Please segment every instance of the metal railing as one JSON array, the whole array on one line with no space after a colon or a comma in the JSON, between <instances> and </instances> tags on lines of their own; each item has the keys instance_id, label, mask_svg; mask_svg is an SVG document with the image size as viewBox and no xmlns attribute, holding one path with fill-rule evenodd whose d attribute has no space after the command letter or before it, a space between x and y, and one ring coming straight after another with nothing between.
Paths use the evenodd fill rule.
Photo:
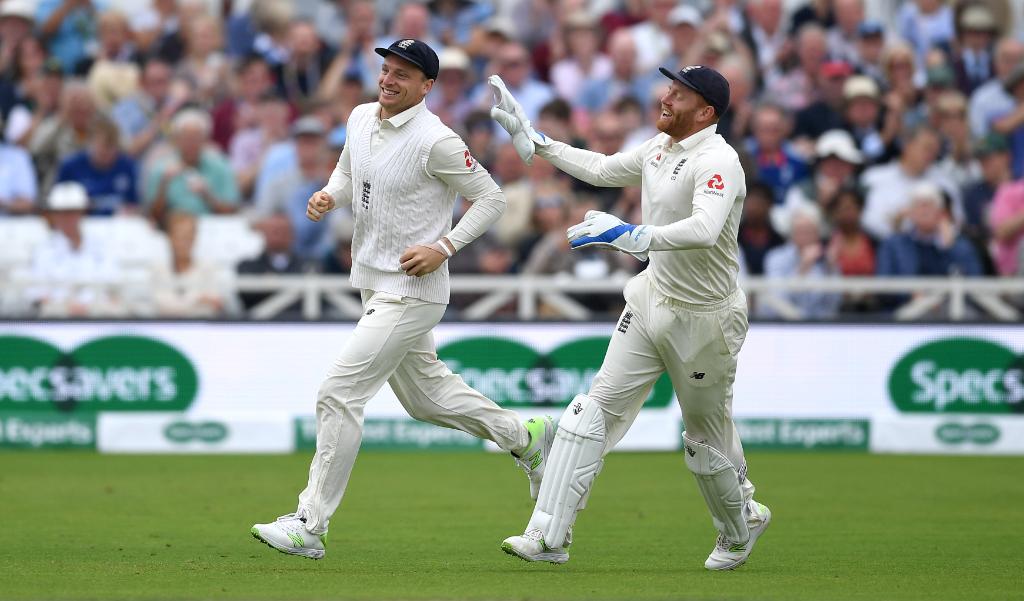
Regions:
<instances>
[{"instance_id":1,"label":"metal railing","mask_svg":"<svg viewBox=\"0 0 1024 601\"><path fill-rule=\"evenodd\" d=\"M1020 301L1024 298L1024 278L967 278L954 277L788 279L744 278L739 282L750 300L760 306L769 306L780 320L795 321L808 319L802 309L785 297L786 293L819 292L856 296L883 294L909 296L909 300L894 310L891 316L898 321L944 318L953 321L977 318L1008 322L1021 321ZM595 295L621 300L622 291L630 275L616 274L600 280L581 280L566 276L501 276L461 275L451 277L452 294L459 297L458 318L468 321L486 320L499 314L525 321L542 317L579 321L611 317L606 313L596 313L585 305L586 297ZM347 277L306 274L297 276L269 275L244 275L231 278L231 287L238 293L263 293L267 296L245 311L236 301L228 304L236 308L229 316L257 320L269 320L287 314L293 317L295 305L304 320L328 318L357 318L363 313L358 291L352 288ZM6 279L0 297L0 317L24 317L32 315L16 302L28 287L47 284L22 277ZM77 285L136 299L133 306L146 308L146 278L138 276L117 284L93 283ZM125 317L159 317L146 310L128 312Z\"/></svg>"},{"instance_id":2,"label":"metal railing","mask_svg":"<svg viewBox=\"0 0 1024 601\"><path fill-rule=\"evenodd\" d=\"M780 294L791 292L825 292L849 295L888 294L912 296L910 300L894 311L895 320L909 321L935 315L937 309L952 321L962 321L972 314L967 308L973 305L975 314L999 321L1021 321L1021 312L1007 299L1024 294L1024 278L954 278L919 277L911 278L890 278L770 279L762 277L746 277L739 283L750 297L773 308L781 319L795 321L805 319L804 311ZM488 319L507 306L514 304L516 318L527 321L538 318L541 303L552 313L569 320L589 320L597 316L575 297L588 294L619 295L630 276L616 275L600 280L580 280L563 276L490 276L465 275L451 277L452 295L481 295L458 313L462 319L473 321ZM303 319L315 320L323 317L325 304L344 317L358 318L363 312L358 296L344 276L307 275L302 277L272 276L239 276L235 283L240 292L272 292L270 296L248 311L250 319L262 320L273 318L286 308L301 300Z\"/></svg>"}]
</instances>

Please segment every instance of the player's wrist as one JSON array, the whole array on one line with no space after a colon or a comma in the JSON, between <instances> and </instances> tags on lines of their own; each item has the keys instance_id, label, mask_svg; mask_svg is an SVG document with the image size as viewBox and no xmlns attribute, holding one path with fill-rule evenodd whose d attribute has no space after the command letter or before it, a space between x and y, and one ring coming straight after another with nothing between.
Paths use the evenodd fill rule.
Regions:
<instances>
[{"instance_id":1,"label":"player's wrist","mask_svg":"<svg viewBox=\"0 0 1024 601\"><path fill-rule=\"evenodd\" d=\"M444 254L446 258L452 258L457 251L453 244L446 237L442 237L433 244Z\"/></svg>"}]
</instances>

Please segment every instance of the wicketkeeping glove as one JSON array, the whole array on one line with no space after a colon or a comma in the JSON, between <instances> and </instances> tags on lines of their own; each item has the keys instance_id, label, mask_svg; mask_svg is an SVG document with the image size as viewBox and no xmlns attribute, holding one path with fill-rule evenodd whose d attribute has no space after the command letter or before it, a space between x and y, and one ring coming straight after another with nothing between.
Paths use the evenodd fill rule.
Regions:
<instances>
[{"instance_id":1,"label":"wicketkeeping glove","mask_svg":"<svg viewBox=\"0 0 1024 601\"><path fill-rule=\"evenodd\" d=\"M651 226L644 225L637 225L626 223L613 215L600 211L591 210L586 213L584 221L567 229L567 236L572 249L590 246L609 247L629 254L642 261L647 261L652 234Z\"/></svg>"},{"instance_id":2,"label":"wicketkeeping glove","mask_svg":"<svg viewBox=\"0 0 1024 601\"><path fill-rule=\"evenodd\" d=\"M531 164L537 145L546 145L549 141L544 134L535 130L526 115L521 106L508 90L503 81L498 75L492 75L487 79L495 98L495 106L490 110L490 114L511 136L514 147L519 155L527 164Z\"/></svg>"}]
</instances>

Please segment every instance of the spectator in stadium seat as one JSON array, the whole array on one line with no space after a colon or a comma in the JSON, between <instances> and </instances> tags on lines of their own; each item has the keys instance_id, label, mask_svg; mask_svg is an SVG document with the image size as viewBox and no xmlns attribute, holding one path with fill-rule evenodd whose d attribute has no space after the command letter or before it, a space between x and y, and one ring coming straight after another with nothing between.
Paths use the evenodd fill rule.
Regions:
<instances>
[{"instance_id":1,"label":"spectator in stadium seat","mask_svg":"<svg viewBox=\"0 0 1024 601\"><path fill-rule=\"evenodd\" d=\"M878 252L877 274L881 276L948 276L955 273L966 276L976 276L982 273L981 264L970 242L958 233L948 209L945 205L943 191L932 183L924 182L915 185L910 194L910 204L907 212L908 230L892 234L882 242Z\"/></svg>"},{"instance_id":2,"label":"spectator in stadium seat","mask_svg":"<svg viewBox=\"0 0 1024 601\"><path fill-rule=\"evenodd\" d=\"M886 164L871 168L862 174L861 183L866 189L866 203L863 221L865 229L873 236L881 240L900 230L910 208L912 191L919 183L930 182L939 186L952 200L952 214L957 220L963 215L959 190L951 178L936 163L941 146L941 141L937 132L925 127L920 127L908 133L903 142L903 149L900 157Z\"/></svg>"},{"instance_id":3,"label":"spectator in stadium seat","mask_svg":"<svg viewBox=\"0 0 1024 601\"><path fill-rule=\"evenodd\" d=\"M843 130L836 129L824 133L815 143L815 161L812 174L791 187L787 195L783 206L772 208L772 222L775 228L782 233L788 232L787 225L791 221L787 212L798 205L816 205L823 214L827 214L837 194L842 188L856 186L858 170L863 163L863 157L849 133Z\"/></svg>"},{"instance_id":4,"label":"spectator in stadium seat","mask_svg":"<svg viewBox=\"0 0 1024 601\"><path fill-rule=\"evenodd\" d=\"M63 76L63 72L56 60L48 57L40 40L34 37L28 37L21 40L14 48L8 67L0 73L0 115L5 116L4 140L24 145L27 138L26 131L31 124L37 124L33 119L33 114L43 114L55 108ZM42 83L48 77L56 82L56 90L48 93L44 99L40 89ZM2 27L12 20L0 18L0 40L6 40ZM0 4L0 12L8 4ZM44 106L39 106L41 98Z\"/></svg>"},{"instance_id":5,"label":"spectator in stadium seat","mask_svg":"<svg viewBox=\"0 0 1024 601\"><path fill-rule=\"evenodd\" d=\"M941 0L911 0L903 3L897 17L897 26L899 35L909 43L914 50L918 67L923 67L925 54L934 47L949 50L955 37L953 9Z\"/></svg>"},{"instance_id":6,"label":"spectator in stadium seat","mask_svg":"<svg viewBox=\"0 0 1024 601\"><path fill-rule=\"evenodd\" d=\"M912 113L914 108L919 104L921 95L919 89L924 84L924 71L918 72L913 49L900 39L887 44L883 53L883 62L884 86L887 90L886 97L886 107L888 111L899 113L901 120ZM910 122L901 125L912 125Z\"/></svg>"},{"instance_id":7,"label":"spectator in stadium seat","mask_svg":"<svg viewBox=\"0 0 1024 601\"><path fill-rule=\"evenodd\" d=\"M979 254L984 259L988 254L988 247L991 240L988 218L993 199L1001 186L1008 183L1012 180L1009 151L1005 138L994 134L990 134L975 144L974 153L980 165L981 177L965 186L963 193L964 215L964 226L962 230L965 236L971 240ZM995 273L987 269L985 273Z\"/></svg>"},{"instance_id":8,"label":"spectator in stadium seat","mask_svg":"<svg viewBox=\"0 0 1024 601\"><path fill-rule=\"evenodd\" d=\"M188 108L178 113L171 122L171 133L174 148L168 156L160 158L146 178L143 198L156 221L162 223L169 213L186 213L197 215L216 213L223 214L235 212L238 208L239 194L235 177L226 158L218 151L208 145L211 125L208 113Z\"/></svg>"},{"instance_id":9,"label":"spectator in stadium seat","mask_svg":"<svg viewBox=\"0 0 1024 601\"><path fill-rule=\"evenodd\" d=\"M643 19L628 29L634 41L637 53L635 66L638 73L646 73L656 69L668 58L671 48L671 41L669 16L678 3L676 0L642 0Z\"/></svg>"},{"instance_id":10,"label":"spectator in stadium seat","mask_svg":"<svg viewBox=\"0 0 1024 601\"><path fill-rule=\"evenodd\" d=\"M756 180L767 184L773 188L775 204L782 204L789 187L806 176L809 170L807 164L787 140L792 128L792 120L787 111L778 105L762 104L754 112L752 127L753 136L746 141L747 150L756 166L756 173L751 174Z\"/></svg>"},{"instance_id":11,"label":"spectator in stadium seat","mask_svg":"<svg viewBox=\"0 0 1024 601\"><path fill-rule=\"evenodd\" d=\"M720 117L716 131L726 139L732 146L738 146L750 133L750 124L754 109L753 96L757 79L750 60L737 53L726 57L719 64L717 69L729 83L730 89L730 101L729 110Z\"/></svg>"},{"instance_id":12,"label":"spectator in stadium seat","mask_svg":"<svg viewBox=\"0 0 1024 601\"><path fill-rule=\"evenodd\" d=\"M132 94L136 91L139 79L139 68L138 63L140 58L133 42L128 20L124 14L116 10L108 10L99 15L97 22L97 46L92 56L82 61L77 69L82 73L87 74L87 81L100 110L106 112L119 100Z\"/></svg>"},{"instance_id":13,"label":"spectator in stadium seat","mask_svg":"<svg viewBox=\"0 0 1024 601\"><path fill-rule=\"evenodd\" d=\"M467 45L470 41L473 29L491 16L493 9L490 2L479 2L468 0L433 0L428 3L431 9L430 30L433 37L438 40L446 47Z\"/></svg>"},{"instance_id":14,"label":"spectator in stadium seat","mask_svg":"<svg viewBox=\"0 0 1024 601\"><path fill-rule=\"evenodd\" d=\"M1006 114L997 116L992 125L993 131L1007 137L1010 145L1012 170L1015 179L1024 178L1024 62L1007 77L1004 86L1016 104Z\"/></svg>"},{"instance_id":15,"label":"spectator in stadium seat","mask_svg":"<svg viewBox=\"0 0 1024 601\"><path fill-rule=\"evenodd\" d=\"M236 131L229 144L228 157L238 183L240 195L247 199L251 197L255 182L260 173L264 157L273 146L288 139L292 110L288 102L282 97L273 92L268 92L255 106L255 118L249 127L241 128Z\"/></svg>"},{"instance_id":16,"label":"spectator in stadium seat","mask_svg":"<svg viewBox=\"0 0 1024 601\"><path fill-rule=\"evenodd\" d=\"M22 215L34 213L36 208L36 201L38 190L37 176L30 156L27 151L18 146L0 140L0 216L9 215Z\"/></svg>"},{"instance_id":17,"label":"spectator in stadium seat","mask_svg":"<svg viewBox=\"0 0 1024 601\"><path fill-rule=\"evenodd\" d=\"M875 248L877 243L863 230L861 219L865 203L863 195L857 187L845 187L840 189L829 204L829 218L831 233L826 253L830 263L835 267L838 273L844 276L870 276L875 274L876 270Z\"/></svg>"},{"instance_id":18,"label":"spectator in stadium seat","mask_svg":"<svg viewBox=\"0 0 1024 601\"><path fill-rule=\"evenodd\" d=\"M879 84L885 81L883 65L883 59L885 43L885 28L881 22L870 20L861 23L858 28L857 59L853 64L858 73L869 76Z\"/></svg>"},{"instance_id":19,"label":"spectator in stadium seat","mask_svg":"<svg viewBox=\"0 0 1024 601\"><path fill-rule=\"evenodd\" d=\"M506 208L500 219L493 227L492 233L498 242L513 249L531 233L531 219L533 211L533 189L527 177L527 166L519 157L513 145L509 142L499 147L492 175L501 188L506 200Z\"/></svg>"},{"instance_id":20,"label":"spectator in stadium seat","mask_svg":"<svg viewBox=\"0 0 1024 601\"><path fill-rule=\"evenodd\" d=\"M260 101L273 91L275 87L272 70L268 63L258 55L252 54L238 60L232 74L231 83L232 92L211 110L213 129L212 138L226 153L229 149L230 143L237 131L258 126L257 107Z\"/></svg>"},{"instance_id":21,"label":"spectator in stadium seat","mask_svg":"<svg viewBox=\"0 0 1024 601\"><path fill-rule=\"evenodd\" d=\"M130 20L134 39L141 53L147 56L157 56L172 62L177 62L182 57L184 50L184 42L181 30L183 16L178 0L153 0L152 5L136 7L130 15Z\"/></svg>"},{"instance_id":22,"label":"spectator in stadium seat","mask_svg":"<svg viewBox=\"0 0 1024 601\"><path fill-rule=\"evenodd\" d=\"M439 71L434 92L426 97L427 108L441 119L443 123L453 128L460 127L467 115L473 110L474 106L467 96L472 82L472 74L470 58L461 48L449 47L439 53Z\"/></svg>"},{"instance_id":23,"label":"spectator in stadium seat","mask_svg":"<svg viewBox=\"0 0 1024 601\"><path fill-rule=\"evenodd\" d=\"M1024 180L1001 184L995 195L989 216L989 224L992 232L994 261L999 274L1006 276L1024 276L1024 261L1021 256L1024 252Z\"/></svg>"},{"instance_id":24,"label":"spectator in stadium seat","mask_svg":"<svg viewBox=\"0 0 1024 601\"><path fill-rule=\"evenodd\" d=\"M138 206L136 161L120 151L118 127L104 117L95 120L92 125L86 149L71 155L62 162L57 173L57 182L74 181L83 185L90 199L88 214L95 216L108 216L127 211L135 212Z\"/></svg>"},{"instance_id":25,"label":"spectator in stadium seat","mask_svg":"<svg viewBox=\"0 0 1024 601\"><path fill-rule=\"evenodd\" d=\"M9 74L19 70L20 46L24 40L32 38L35 22L35 4L30 0L6 0L0 6L0 73ZM6 106L2 109L9 110L10 106Z\"/></svg>"},{"instance_id":26,"label":"spectator in stadium seat","mask_svg":"<svg viewBox=\"0 0 1024 601\"><path fill-rule=\"evenodd\" d=\"M292 224L287 215L277 213L264 218L254 224L254 228L262 233L264 240L264 248L259 256L241 262L237 268L237 273L241 275L291 275L304 273L306 263L292 251L294 240ZM244 308L249 309L271 295L267 292L244 292L239 295Z\"/></svg>"},{"instance_id":27,"label":"spectator in stadium seat","mask_svg":"<svg viewBox=\"0 0 1024 601\"><path fill-rule=\"evenodd\" d=\"M184 54L178 65L176 75L188 82L195 95L195 99L205 108L211 108L229 93L230 66L223 52L223 30L220 19L205 12L189 17L185 24L183 39L185 43Z\"/></svg>"},{"instance_id":28,"label":"spectator in stadium seat","mask_svg":"<svg viewBox=\"0 0 1024 601\"><path fill-rule=\"evenodd\" d=\"M887 157L890 146L899 130L902 117L894 108L887 111L883 125L880 93L877 83L865 76L854 76L847 79L843 87L845 129L852 135L867 164L879 161Z\"/></svg>"},{"instance_id":29,"label":"spectator in stadium seat","mask_svg":"<svg viewBox=\"0 0 1024 601\"><path fill-rule=\"evenodd\" d=\"M785 240L773 227L769 218L771 209L774 204L774 192L771 187L762 183L756 182L748 185L746 197L743 204L743 213L738 231L738 241L743 253L748 272L752 275L762 275L764 271L764 258L770 250L783 244Z\"/></svg>"},{"instance_id":30,"label":"spectator in stadium seat","mask_svg":"<svg viewBox=\"0 0 1024 601\"><path fill-rule=\"evenodd\" d=\"M144 64L141 76L139 90L134 94L121 100L111 108L110 115L119 129L123 146L129 155L140 158L158 142L163 140L165 132L174 114L191 99L191 90L185 82L173 79L173 66L161 58L150 58Z\"/></svg>"},{"instance_id":31,"label":"spectator in stadium seat","mask_svg":"<svg viewBox=\"0 0 1024 601\"><path fill-rule=\"evenodd\" d=\"M278 66L275 71L279 93L302 110L307 109L311 100L315 97L322 80L332 62L334 52L319 39L315 26L309 21L298 20L291 23L287 36L287 60Z\"/></svg>"},{"instance_id":32,"label":"spectator in stadium seat","mask_svg":"<svg viewBox=\"0 0 1024 601\"><path fill-rule=\"evenodd\" d=\"M572 96L581 108L591 112L597 112L614 104L624 98L631 97L639 101L649 97L648 91L642 86L649 80L636 69L637 51L635 42L628 28L619 28L608 37L607 51L611 66L611 73L606 77L588 82L581 92Z\"/></svg>"},{"instance_id":33,"label":"spectator in stadium seat","mask_svg":"<svg viewBox=\"0 0 1024 601\"><path fill-rule=\"evenodd\" d=\"M784 13L782 0L763 0L759 2L749 2L745 6L747 16L742 37L748 48L753 51L758 74L766 74L780 62L788 60L789 49L788 48L790 32L786 30L784 19Z\"/></svg>"},{"instance_id":34,"label":"spectator in stadium seat","mask_svg":"<svg viewBox=\"0 0 1024 601\"><path fill-rule=\"evenodd\" d=\"M963 94L955 89L949 89L938 98L934 105L937 119L936 126L943 139L945 155L939 162L940 169L952 178L959 190L982 175L980 166L973 153L971 136L967 118L967 101Z\"/></svg>"},{"instance_id":35,"label":"spectator in stadium seat","mask_svg":"<svg viewBox=\"0 0 1024 601\"><path fill-rule=\"evenodd\" d=\"M318 117L306 116L296 121L290 132L296 149L297 162L296 166L284 172L272 181L255 200L253 210L255 215L264 218L274 214L282 214L288 217L293 231L294 251L302 260L314 261L325 255L333 244L329 237L330 229L306 218L307 200L325 186L334 166L326 144L326 130Z\"/></svg>"},{"instance_id":36,"label":"spectator in stadium seat","mask_svg":"<svg viewBox=\"0 0 1024 601\"><path fill-rule=\"evenodd\" d=\"M994 76L976 89L969 99L969 114L972 134L977 138L981 138L990 133L993 122L1000 117L1011 112L1015 105L1015 100L1005 87L1005 83L1018 65L1024 63L1024 43L1011 37L1004 37L997 43L994 54Z\"/></svg>"},{"instance_id":37,"label":"spectator in stadium seat","mask_svg":"<svg viewBox=\"0 0 1024 601\"><path fill-rule=\"evenodd\" d=\"M536 120L542 107L556 96L549 85L534 78L531 74L530 54L524 45L518 42L507 42L500 48L494 62L494 72L500 76L508 89L520 103L528 119ZM488 110L493 100L489 86L480 86L475 98L476 106Z\"/></svg>"},{"instance_id":38,"label":"spectator in stadium seat","mask_svg":"<svg viewBox=\"0 0 1024 601\"><path fill-rule=\"evenodd\" d=\"M793 137L806 140L812 147L815 140L826 131L843 127L844 85L853 72L850 64L838 61L830 61L822 64L820 75L816 84L820 95L818 100L796 113Z\"/></svg>"},{"instance_id":39,"label":"spectator in stadium seat","mask_svg":"<svg viewBox=\"0 0 1024 601\"><path fill-rule=\"evenodd\" d=\"M179 318L216 317L224 314L229 305L229 284L223 272L213 265L205 262L193 255L193 251L199 219L191 213L173 212L167 219L166 228L172 252L171 264L158 268L153 279L153 302L157 316Z\"/></svg>"},{"instance_id":40,"label":"spectator in stadium seat","mask_svg":"<svg viewBox=\"0 0 1024 601\"><path fill-rule=\"evenodd\" d=\"M90 0L86 3L79 0L40 0L37 5L36 18L39 33L46 41L49 54L59 60L66 75L82 72L75 71L79 62L88 57L88 50L95 41L96 31L96 14L104 12L108 7L108 0Z\"/></svg>"},{"instance_id":41,"label":"spectator in stadium seat","mask_svg":"<svg viewBox=\"0 0 1024 601\"><path fill-rule=\"evenodd\" d=\"M610 58L601 51L600 45L603 37L596 19L582 10L570 14L563 21L563 29L565 56L552 65L550 77L556 93L574 105L579 104L580 91L596 81L604 80L611 76L613 68Z\"/></svg>"},{"instance_id":42,"label":"spectator in stadium seat","mask_svg":"<svg viewBox=\"0 0 1024 601\"><path fill-rule=\"evenodd\" d=\"M958 17L957 48L953 56L953 68L956 74L957 86L962 93L968 96L993 76L993 45L998 33L998 27L994 16L988 7L981 4L966 5Z\"/></svg>"},{"instance_id":43,"label":"spectator in stadium seat","mask_svg":"<svg viewBox=\"0 0 1024 601\"><path fill-rule=\"evenodd\" d=\"M865 13L863 0L833 0L832 5L835 22L827 31L828 53L833 59L851 64L858 61L860 36L859 26L864 20Z\"/></svg>"},{"instance_id":44,"label":"spectator in stadium seat","mask_svg":"<svg viewBox=\"0 0 1024 601\"><path fill-rule=\"evenodd\" d=\"M89 202L85 188L74 182L63 182L54 185L48 194L44 211L51 231L47 240L36 248L31 262L30 275L35 282L26 292L28 302L40 317L66 317L111 316L121 314L124 308L113 287L121 280L122 272L105 241L85 234L81 228L81 221Z\"/></svg>"},{"instance_id":45,"label":"spectator in stadium seat","mask_svg":"<svg viewBox=\"0 0 1024 601\"><path fill-rule=\"evenodd\" d=\"M773 65L767 73L765 89L767 98L791 111L801 111L819 98L816 84L823 65L827 58L826 31L818 25L810 23L801 27L795 42L795 63L788 66Z\"/></svg>"},{"instance_id":46,"label":"spectator in stadium seat","mask_svg":"<svg viewBox=\"0 0 1024 601\"><path fill-rule=\"evenodd\" d=\"M767 278L788 278L821 279L831 277L835 274L835 267L830 263L822 241L822 218L820 209L811 205L803 205L791 212L790 237L787 243L768 252L764 260L764 273ZM842 297L838 294L818 291L773 293L786 300L801 310L802 317L806 319L825 319L835 317ZM769 304L762 301L757 303L757 314L762 317L779 317L779 312Z\"/></svg>"},{"instance_id":47,"label":"spectator in stadium seat","mask_svg":"<svg viewBox=\"0 0 1024 601\"><path fill-rule=\"evenodd\" d=\"M28 143L28 150L32 154L42 186L46 188L54 181L59 163L62 158L85 148L91 124L96 115L96 107L91 92L86 84L79 80L66 81L62 88L58 112L48 117L35 128Z\"/></svg>"}]
</instances>

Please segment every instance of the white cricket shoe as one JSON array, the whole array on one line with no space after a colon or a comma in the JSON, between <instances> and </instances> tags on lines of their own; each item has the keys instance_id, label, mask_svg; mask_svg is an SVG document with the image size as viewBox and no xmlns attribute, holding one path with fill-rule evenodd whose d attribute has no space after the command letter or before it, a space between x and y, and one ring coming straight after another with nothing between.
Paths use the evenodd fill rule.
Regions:
<instances>
[{"instance_id":1,"label":"white cricket shoe","mask_svg":"<svg viewBox=\"0 0 1024 601\"><path fill-rule=\"evenodd\" d=\"M509 537L502 542L501 548L505 553L516 556L524 560L534 562L547 562L557 564L565 564L569 559L567 547L551 548L547 546L543 539L543 532L539 529L534 528L526 531L523 535Z\"/></svg>"},{"instance_id":2,"label":"white cricket shoe","mask_svg":"<svg viewBox=\"0 0 1024 601\"><path fill-rule=\"evenodd\" d=\"M305 519L293 513L282 516L272 523L264 524L254 524L250 531L254 538L281 552L313 559L319 559L324 558L327 534L316 535L309 532L305 527Z\"/></svg>"},{"instance_id":3,"label":"white cricket shoe","mask_svg":"<svg viewBox=\"0 0 1024 601\"><path fill-rule=\"evenodd\" d=\"M750 515L747 520L749 532L749 540L743 544L733 543L725 535L721 534L717 538L715 547L705 562L705 567L710 570L731 570L741 566L746 562L757 540L767 528L771 520L771 513L768 506L752 501L748 505Z\"/></svg>"},{"instance_id":4,"label":"white cricket shoe","mask_svg":"<svg viewBox=\"0 0 1024 601\"><path fill-rule=\"evenodd\" d=\"M557 427L555 422L549 415L543 418L527 420L524 425L530 434L530 443L526 450L519 456L513 454L515 463L523 469L529 478L531 499L536 500L538 496L543 476L545 466L553 444Z\"/></svg>"}]
</instances>

